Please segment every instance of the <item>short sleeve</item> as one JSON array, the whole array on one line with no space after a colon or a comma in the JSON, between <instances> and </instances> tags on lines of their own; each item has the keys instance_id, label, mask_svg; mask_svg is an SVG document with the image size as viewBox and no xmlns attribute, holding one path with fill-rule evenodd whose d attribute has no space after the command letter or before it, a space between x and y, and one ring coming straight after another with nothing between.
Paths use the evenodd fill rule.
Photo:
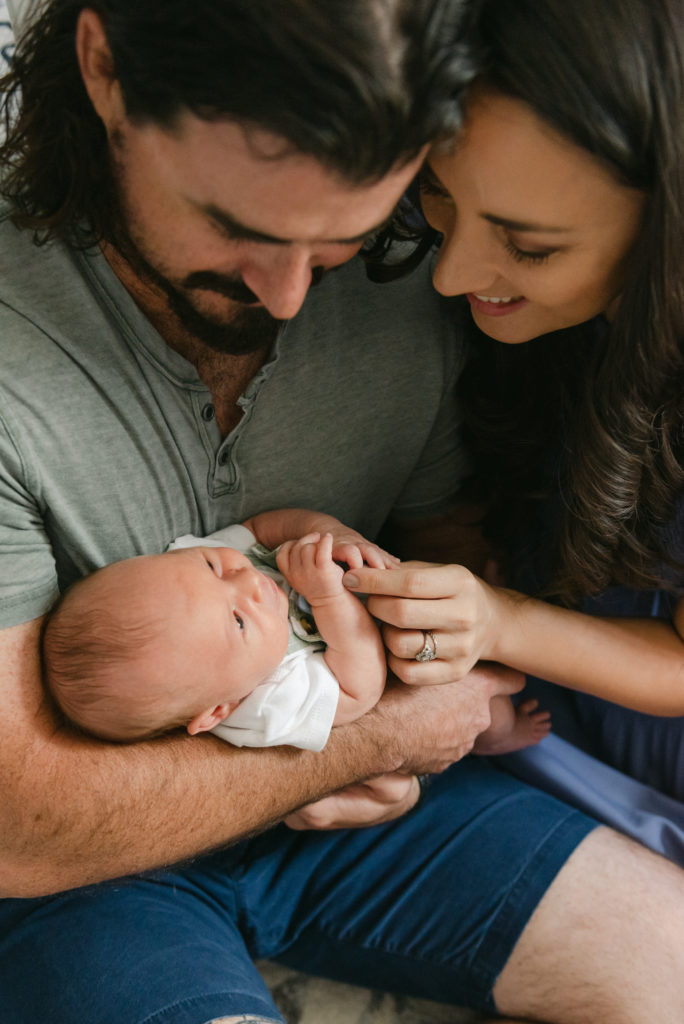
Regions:
<instances>
[{"instance_id":1,"label":"short sleeve","mask_svg":"<svg viewBox=\"0 0 684 1024\"><path fill-rule=\"evenodd\" d=\"M38 617L46 612L59 595L54 555L42 514L35 496L35 483L31 478L31 469L25 464L6 418L0 414L0 628L5 628Z\"/></svg>"}]
</instances>

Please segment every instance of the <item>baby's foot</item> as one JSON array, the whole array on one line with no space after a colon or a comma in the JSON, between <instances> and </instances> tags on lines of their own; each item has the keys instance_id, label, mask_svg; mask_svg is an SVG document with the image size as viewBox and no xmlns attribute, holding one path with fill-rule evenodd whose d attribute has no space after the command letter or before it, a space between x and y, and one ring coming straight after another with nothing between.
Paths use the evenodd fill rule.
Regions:
<instances>
[{"instance_id":1,"label":"baby's foot","mask_svg":"<svg viewBox=\"0 0 684 1024\"><path fill-rule=\"evenodd\" d=\"M472 752L481 755L495 755L508 753L536 744L548 735L551 729L551 716L549 711L537 711L538 703L537 699L530 699L520 703L515 709L513 724L504 730L490 729L478 736Z\"/></svg>"}]
</instances>

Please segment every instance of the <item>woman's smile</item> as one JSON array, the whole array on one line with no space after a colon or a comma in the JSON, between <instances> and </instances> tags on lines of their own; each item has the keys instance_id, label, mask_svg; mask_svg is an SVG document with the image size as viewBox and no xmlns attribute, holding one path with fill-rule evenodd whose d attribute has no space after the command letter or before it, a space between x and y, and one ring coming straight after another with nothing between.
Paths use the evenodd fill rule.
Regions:
<instances>
[{"instance_id":1,"label":"woman's smile","mask_svg":"<svg viewBox=\"0 0 684 1024\"><path fill-rule=\"evenodd\" d=\"M553 129L521 101L480 88L469 102L463 135L449 148L435 146L421 180L421 203L428 222L444 236L433 277L436 289L446 295L466 295L475 322L485 333L502 342L518 343L583 322L610 310L622 291L626 263L641 223L644 194L618 182L598 160Z\"/></svg>"}]
</instances>

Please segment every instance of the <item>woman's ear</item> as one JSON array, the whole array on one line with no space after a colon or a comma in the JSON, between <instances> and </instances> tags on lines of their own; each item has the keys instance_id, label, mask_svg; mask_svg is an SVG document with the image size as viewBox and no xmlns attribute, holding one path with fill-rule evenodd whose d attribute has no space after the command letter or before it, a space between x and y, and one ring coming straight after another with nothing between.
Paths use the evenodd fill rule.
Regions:
<instances>
[{"instance_id":1,"label":"woman's ear","mask_svg":"<svg viewBox=\"0 0 684 1024\"><path fill-rule=\"evenodd\" d=\"M216 725L229 715L239 702L219 704L202 712L193 718L187 726L187 730L190 735L194 735L211 730Z\"/></svg>"},{"instance_id":2,"label":"woman's ear","mask_svg":"<svg viewBox=\"0 0 684 1024\"><path fill-rule=\"evenodd\" d=\"M125 115L125 108L115 70L113 59L102 20L94 10L86 7L79 15L76 32L76 51L83 82L94 108L104 125L108 135Z\"/></svg>"}]
</instances>

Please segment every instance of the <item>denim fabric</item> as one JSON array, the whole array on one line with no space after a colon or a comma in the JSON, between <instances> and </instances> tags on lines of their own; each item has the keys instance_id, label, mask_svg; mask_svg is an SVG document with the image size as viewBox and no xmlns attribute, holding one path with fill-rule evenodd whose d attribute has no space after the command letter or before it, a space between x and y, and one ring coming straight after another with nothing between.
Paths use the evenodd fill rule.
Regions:
<instances>
[{"instance_id":1,"label":"denim fabric","mask_svg":"<svg viewBox=\"0 0 684 1024\"><path fill-rule=\"evenodd\" d=\"M493 1010L492 986L537 903L576 845L595 825L590 819L500 771L482 759L468 758L434 781L420 807L397 822L367 829L299 834L280 827L225 852L203 858L186 867L77 890L50 899L0 901L0 1024L42 1019L67 1024L202 1024L216 1017L240 1013L282 1020L250 960L265 956L317 974L402 993Z\"/></svg>"}]
</instances>

